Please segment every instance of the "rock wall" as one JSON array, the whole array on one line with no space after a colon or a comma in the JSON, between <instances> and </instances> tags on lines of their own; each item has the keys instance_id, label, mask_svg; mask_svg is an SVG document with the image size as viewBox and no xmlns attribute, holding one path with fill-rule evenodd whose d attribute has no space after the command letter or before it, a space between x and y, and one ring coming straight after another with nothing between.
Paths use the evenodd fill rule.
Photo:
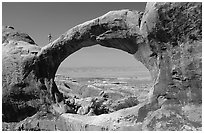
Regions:
<instances>
[{"instance_id":1,"label":"rock wall","mask_svg":"<svg viewBox=\"0 0 204 133\"><path fill-rule=\"evenodd\" d=\"M144 50L147 54L144 55L146 60L143 62L148 62L151 70L156 74L155 83L153 90L153 95L157 97L161 95L165 96L168 99L173 99L180 103L188 103L190 102L201 103L202 99L202 84L201 86L202 78L202 13L202 3L148 3L144 14L142 20L140 29L144 38L146 39L146 44L149 48L151 52L148 53ZM136 57L138 55L136 52Z\"/></svg>"},{"instance_id":2,"label":"rock wall","mask_svg":"<svg viewBox=\"0 0 204 133\"><path fill-rule=\"evenodd\" d=\"M202 103L202 87L201 83L202 79L202 12L202 3L148 3L144 13L136 11L124 10L116 11L112 11L102 16L79 25L69 30L58 38L58 39L42 48L39 48L27 34L22 34L15 31L12 27L3 28L3 104L3 113L6 120L11 120L11 116L12 112L18 112L23 99L18 99L19 96L30 94L25 90L29 90L34 98L29 96L29 99L23 100L28 102L37 100L43 92L48 92L48 98L58 102L62 100L62 96L59 91L54 81L56 71L63 60L73 53L82 48L98 44L106 47L110 47L122 50L131 54L138 60L142 62L146 66L150 72L154 81L154 85L150 94L150 99L148 108L152 108L161 106L162 101L185 104L190 103ZM13 98L14 103L9 102L9 98ZM148 112L147 112L142 119L143 121ZM8 107L12 110L7 112Z\"/></svg>"}]
</instances>

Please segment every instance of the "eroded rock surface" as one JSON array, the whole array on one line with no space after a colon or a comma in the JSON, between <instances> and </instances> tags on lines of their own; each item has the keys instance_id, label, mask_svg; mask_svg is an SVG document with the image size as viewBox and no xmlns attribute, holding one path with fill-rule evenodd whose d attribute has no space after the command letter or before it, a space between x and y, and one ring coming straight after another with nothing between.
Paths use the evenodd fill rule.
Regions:
<instances>
[{"instance_id":1,"label":"eroded rock surface","mask_svg":"<svg viewBox=\"0 0 204 133\"><path fill-rule=\"evenodd\" d=\"M112 11L100 17L76 26L68 31L55 41L42 48L41 52L38 53L39 63L40 65L41 59L48 58L47 62L51 68L47 69L51 75L55 75L57 69L61 62L71 54L83 47L91 46L97 44L108 47L120 49L134 55L136 59L140 61L148 68L155 83L151 96L154 101L158 96L163 95L169 98L175 99L179 102L196 102L201 101L201 52L201 36L202 30L201 7L201 3L148 3L144 14L136 11L125 10L117 11Z\"/></svg>"},{"instance_id":2,"label":"eroded rock surface","mask_svg":"<svg viewBox=\"0 0 204 133\"><path fill-rule=\"evenodd\" d=\"M123 130L127 129L134 130L201 130L201 120L194 120L189 112L200 112L202 100L202 3L148 3L144 13L128 10L112 11L100 17L77 26L71 29L54 41L41 49L34 42L27 34L21 34L17 32L11 27L6 27L3 31L3 120L14 120L23 119L14 117L14 114L22 117L21 110L26 109L31 106L32 110L39 108L33 105L33 101L43 100L39 97L44 92L48 92L48 100L52 99L55 103L63 101L62 96L58 89L54 80L56 71L63 60L73 53L82 48L97 44L122 50L131 54L140 61L147 67L151 74L154 84L149 95L149 100L134 107L117 111L109 114L105 114L97 116L87 116L71 114L64 114L60 115L60 120L62 119L64 124L62 130L86 130L86 128L97 130ZM189 110L185 108L186 106L195 107L199 110ZM56 130L59 128L53 128L56 122L55 120L51 130ZM24 118L34 113L29 114L25 114ZM29 99L22 99L22 96ZM7 113L6 109L10 109Z\"/></svg>"},{"instance_id":3,"label":"eroded rock surface","mask_svg":"<svg viewBox=\"0 0 204 133\"><path fill-rule=\"evenodd\" d=\"M24 33L20 33L14 30L13 28L9 27L4 27L2 33L3 37L2 42L3 40L2 49L2 67L3 71L2 76L2 101L3 111L2 109L3 117L3 121L18 121L23 119L30 115L32 115L37 112L37 111L39 107L38 103L40 102L40 96L42 92L38 89L36 82L35 78L31 73L28 77L24 72L25 68L24 69L24 64L25 60L30 60L31 65L36 54L32 52L38 52L42 49L41 48L37 46L34 42L28 35Z\"/></svg>"},{"instance_id":4,"label":"eroded rock surface","mask_svg":"<svg viewBox=\"0 0 204 133\"><path fill-rule=\"evenodd\" d=\"M19 121L23 119L36 113L41 107L44 103L51 103L49 91L48 87L49 88L54 86L54 83L52 79L45 75L43 75L47 78L41 78L38 74L40 69L46 69L46 67L37 66L35 65L37 53L41 51L41 47L37 46L28 34L19 32L12 27L7 26L2 29L2 58L2 96L3 120L8 122L13 121ZM45 73L41 73L42 75Z\"/></svg>"},{"instance_id":5,"label":"eroded rock surface","mask_svg":"<svg viewBox=\"0 0 204 133\"><path fill-rule=\"evenodd\" d=\"M136 58L142 55L146 56L144 62L150 66L150 72L156 74L155 83L152 94L157 97L161 95L165 96L167 98L176 100L180 103L187 103L191 102L198 103L202 101L202 94L201 96L202 88L201 82L202 72L202 49L202 12L202 3L148 3L146 10L143 16L140 29L143 35L146 39L146 44L149 48L151 52L145 55L139 53L139 52L135 54Z\"/></svg>"}]
</instances>

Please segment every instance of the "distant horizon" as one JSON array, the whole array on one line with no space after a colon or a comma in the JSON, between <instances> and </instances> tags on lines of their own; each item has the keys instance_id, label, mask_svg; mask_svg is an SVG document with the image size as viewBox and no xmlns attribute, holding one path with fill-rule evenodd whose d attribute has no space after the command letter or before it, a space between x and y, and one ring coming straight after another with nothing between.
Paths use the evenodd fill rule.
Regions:
<instances>
[{"instance_id":1,"label":"distant horizon","mask_svg":"<svg viewBox=\"0 0 204 133\"><path fill-rule=\"evenodd\" d=\"M84 65L82 66L62 66L59 68L102 68L100 67L109 68L116 68L114 67L119 68L134 68L137 66L131 66L133 65L127 66L121 66L117 65L113 66L115 65L111 66L92 66L86 65L88 66Z\"/></svg>"},{"instance_id":2,"label":"distant horizon","mask_svg":"<svg viewBox=\"0 0 204 133\"><path fill-rule=\"evenodd\" d=\"M146 79L151 80L151 76L149 71L144 67L126 66L125 67L119 66L104 66L106 67L101 66L93 67L84 66L80 67L60 67L56 73L57 75L61 75L66 76L73 78L128 78Z\"/></svg>"}]
</instances>

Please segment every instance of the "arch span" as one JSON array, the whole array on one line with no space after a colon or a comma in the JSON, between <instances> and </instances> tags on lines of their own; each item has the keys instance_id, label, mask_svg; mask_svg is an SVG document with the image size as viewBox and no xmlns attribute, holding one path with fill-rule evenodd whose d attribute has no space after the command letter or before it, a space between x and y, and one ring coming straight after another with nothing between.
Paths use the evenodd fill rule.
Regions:
<instances>
[{"instance_id":1,"label":"arch span","mask_svg":"<svg viewBox=\"0 0 204 133\"><path fill-rule=\"evenodd\" d=\"M12 118L15 114L19 114L17 110L13 105L21 105L22 102L10 103L12 97L6 97L12 94L16 88L27 90L41 94L41 90L49 89L50 93L53 96L60 94L54 81L56 71L58 68L61 62L71 54L81 48L99 44L103 46L115 48L125 51L131 54L148 68L153 78L154 85L152 88L153 100L150 100L151 107L148 105L139 111L138 116L141 116L140 121L144 120L147 114L143 115L144 109L147 108L145 112L148 113L150 108L154 108L155 103L162 105L165 101L176 103L183 103L184 105L190 103L202 103L202 17L202 3L163 3L147 3L144 15L140 12L127 10L113 11L93 20L84 23L72 28L53 42L42 48L36 46L33 41L27 34L24 34L14 31L12 27L7 27L3 32L3 71L3 105L4 114L8 119ZM30 100L27 105L30 106ZM19 93L15 94L19 97Z\"/></svg>"},{"instance_id":2,"label":"arch span","mask_svg":"<svg viewBox=\"0 0 204 133\"><path fill-rule=\"evenodd\" d=\"M54 63L53 69L57 69L61 62L70 55L80 49L84 47L92 46L98 44L99 44L106 47L110 47L122 50L127 52L131 54L135 54L138 48L138 44L142 43L144 41L143 40L140 34L139 25L142 14L141 12L135 11L125 10L122 10L118 11L112 11L102 16L92 20L76 26L73 28L69 30L58 38L58 39L42 48L41 52L38 55L39 59L41 59L49 57Z\"/></svg>"},{"instance_id":3,"label":"arch span","mask_svg":"<svg viewBox=\"0 0 204 133\"><path fill-rule=\"evenodd\" d=\"M49 78L47 79L54 81L55 74L59 66L63 60L73 53L80 49L84 47L92 46L98 44L102 46L114 48L122 50L130 54L134 55L140 61L149 69L145 59L143 59L142 54L138 57L136 54L140 46L143 46L145 42L140 32L140 24L143 13L142 12L126 10L122 10L118 11L111 11L104 15L95 19L86 22L76 26L69 30L54 41L42 48L42 50L37 54L38 61L37 65L42 65L41 67L46 67L46 69L38 73L38 77L42 77L44 76ZM54 89L56 86L54 82ZM45 61L47 65L45 66ZM53 90L57 90L57 88ZM50 87L53 88L53 86Z\"/></svg>"},{"instance_id":4,"label":"arch span","mask_svg":"<svg viewBox=\"0 0 204 133\"><path fill-rule=\"evenodd\" d=\"M199 38L193 38L194 32L202 33L199 27L201 26L200 19L197 25L191 27L195 30L186 30L191 23L190 19L197 21L195 17L187 16L190 18L182 18L187 21L185 26L177 32L177 30L172 30L170 25L174 26L180 24L178 17L172 17L170 22L168 17L165 18L166 13L171 13L170 9L166 9L166 5L173 6L169 3L148 3L144 15L142 12L126 10L112 11L102 16L84 23L76 26L59 37L58 39L42 48L40 52L37 54L34 65L41 69L36 70L36 76L43 79L47 87L54 96L54 92L59 92L54 81L55 74L61 62L70 55L81 48L91 46L98 44L102 46L114 48L122 50L131 54L139 61L143 63L146 68L150 71L154 84L151 95L154 101L160 96L164 96L168 99L176 99L177 101L184 102L188 100L189 95L191 95L191 101L200 101L201 97L200 95L201 89L200 81L201 72L196 79L196 84L190 82L194 77L188 79L188 71L191 71L191 66L183 60L185 56L187 61L192 58L194 61L195 67L201 70L200 57L194 56L191 52L191 49L189 54L185 54L186 52L183 47L183 43L188 47L192 46L190 45L189 40L198 44L196 48L198 53L201 46L201 34L197 34ZM181 3L177 4L175 3L173 7L176 11L181 5L186 11L191 7L201 11L200 4L190 4L186 6ZM189 80L190 86L194 86L199 89L193 89L188 92L183 85L177 82L178 79L182 84ZM184 92L186 98L179 98L182 97ZM185 13L179 17L185 16L187 12L185 12ZM195 14L199 18L200 18L200 14ZM182 35L185 29L186 35ZM188 37L189 34L193 34L192 36ZM184 51L179 53L175 51ZM181 35L183 39L179 39ZM196 72L191 75L197 74Z\"/></svg>"}]
</instances>

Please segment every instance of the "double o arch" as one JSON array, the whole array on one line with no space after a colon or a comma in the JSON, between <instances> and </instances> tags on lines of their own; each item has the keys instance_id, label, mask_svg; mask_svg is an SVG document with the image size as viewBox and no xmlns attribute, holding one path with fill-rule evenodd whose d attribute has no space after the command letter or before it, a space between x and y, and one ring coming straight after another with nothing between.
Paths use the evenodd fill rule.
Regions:
<instances>
[{"instance_id":1,"label":"double o arch","mask_svg":"<svg viewBox=\"0 0 204 133\"><path fill-rule=\"evenodd\" d=\"M13 61L13 55L11 60L5 56L5 62L9 60L8 64L16 64L8 66L4 65L4 70L3 71L5 76L4 89L7 94L11 93L12 88L18 87L19 88L25 87L29 90L41 89L50 91L49 96L51 95L54 101L58 101L61 95L54 81L55 75L58 68L63 60L67 58L73 53L82 48L92 46L98 44L102 46L114 48L122 50L132 55L148 69L152 77L154 84L150 92L150 105L145 103L148 111L151 108L155 109L155 104L160 105L166 100L170 102L187 104L191 102L198 103L202 103L202 48L202 21L201 17L202 7L202 3L147 3L144 14L140 12L127 10L113 11L95 19L76 26L62 35L56 40L41 49L38 47L40 51L32 53L27 56L23 54L19 54L19 49L13 49L18 51L14 53L14 56L24 55ZM19 35L20 39L13 33L9 37L5 31L4 41L13 40L18 42L22 40L31 44L35 45L34 41L27 35L21 34L24 36ZM8 103L9 106L3 106L5 114L13 117L15 113L15 109L9 112L7 111L7 107L10 108L13 103ZM4 97L5 104L9 101L8 97ZM143 112L143 108L141 108L139 112ZM184 21L186 25L182 25ZM16 75L12 75L11 71ZM7 55L10 56L11 52Z\"/></svg>"},{"instance_id":2,"label":"double o arch","mask_svg":"<svg viewBox=\"0 0 204 133\"><path fill-rule=\"evenodd\" d=\"M121 50L127 52L133 56L139 61L143 63L145 67L149 70L151 75L154 81L156 78L155 74L158 71L153 68L157 68L155 62L156 59L150 59L149 57L152 53L150 49L142 35L140 28L141 28L141 19L143 14L142 12L126 10L122 10L118 11L112 11L102 16L87 22L81 24L74 27L63 34L57 39L44 47L41 50L37 55L37 59L35 65L38 65L41 69L36 72L38 78L43 78L45 83L46 87L50 89L50 93L53 95L56 93L60 93L54 81L55 75L61 63L68 57L75 52L84 47L92 46L98 44L105 47L113 48Z\"/></svg>"}]
</instances>

